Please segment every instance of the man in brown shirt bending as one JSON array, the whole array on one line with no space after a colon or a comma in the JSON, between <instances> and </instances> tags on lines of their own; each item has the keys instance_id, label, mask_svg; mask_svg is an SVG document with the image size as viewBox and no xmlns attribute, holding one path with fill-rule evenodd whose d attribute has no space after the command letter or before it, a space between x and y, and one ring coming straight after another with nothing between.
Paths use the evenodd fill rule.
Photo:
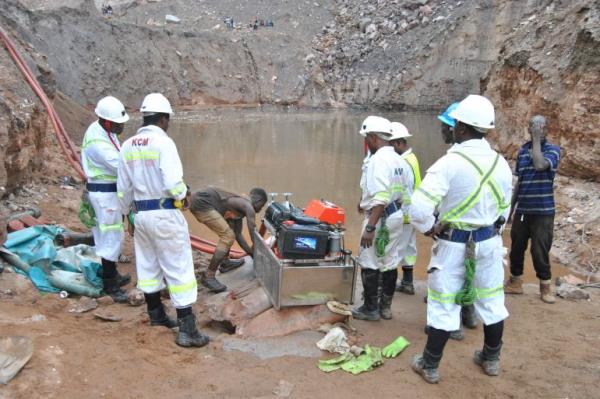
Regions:
<instances>
[{"instance_id":1,"label":"man in brown shirt bending","mask_svg":"<svg viewBox=\"0 0 600 399\"><path fill-rule=\"evenodd\" d=\"M225 291L227 287L218 281L215 276L218 268L223 274L240 266L245 262L242 260L234 261L227 258L235 239L243 250L252 256L254 247L254 238L252 234L256 227L255 220L255 215L263 208L267 201L267 194L263 188L253 188L250 192L249 198L226 191L213 186L208 186L193 194L190 206L190 210L197 220L205 225L217 234L219 238L214 254L209 264L208 269L201 277L200 283L214 293ZM242 233L242 220L245 216L252 243L252 247L248 244Z\"/></svg>"}]
</instances>

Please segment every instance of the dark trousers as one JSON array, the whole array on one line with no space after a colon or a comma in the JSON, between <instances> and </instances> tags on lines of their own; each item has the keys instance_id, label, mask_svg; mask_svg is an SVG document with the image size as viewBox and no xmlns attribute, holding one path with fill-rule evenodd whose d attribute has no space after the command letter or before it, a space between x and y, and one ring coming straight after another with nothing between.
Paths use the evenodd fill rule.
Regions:
<instances>
[{"instance_id":1,"label":"dark trousers","mask_svg":"<svg viewBox=\"0 0 600 399\"><path fill-rule=\"evenodd\" d=\"M511 233L510 270L513 276L522 276L524 268L524 255L528 245L528 242L531 238L531 248L530 250L536 275L541 280L551 280L551 274L549 252L552 245L553 233L554 215L533 215L515 214L513 218Z\"/></svg>"}]
</instances>

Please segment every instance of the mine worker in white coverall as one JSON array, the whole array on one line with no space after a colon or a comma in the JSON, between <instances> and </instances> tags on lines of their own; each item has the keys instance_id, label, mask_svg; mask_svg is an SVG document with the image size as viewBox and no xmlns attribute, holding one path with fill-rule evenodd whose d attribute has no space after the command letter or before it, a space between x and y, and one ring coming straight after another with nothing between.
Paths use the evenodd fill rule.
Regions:
<instances>
[{"instance_id":1,"label":"mine worker in white coverall","mask_svg":"<svg viewBox=\"0 0 600 399\"><path fill-rule=\"evenodd\" d=\"M411 197L415 189L419 187L421 182L420 168L418 159L410 146L408 145L407 138L412 137L407 128L401 122L392 122L392 135L390 142L394 149L408 165L405 191L403 192L402 207L404 218L404 223L401 240L399 247L399 256L402 269L402 278L396 289L397 292L401 292L411 295L415 294L413 282L413 270L417 258L416 231L410 224L408 211L410 204Z\"/></svg>"},{"instance_id":2,"label":"mine worker in white coverall","mask_svg":"<svg viewBox=\"0 0 600 399\"><path fill-rule=\"evenodd\" d=\"M134 136L124 142L121 150L117 186L122 212L128 215L132 209L134 213L134 240L138 286L144 293L151 325L171 328L179 326L176 343L185 347L200 347L208 344L209 338L198 331L191 305L197 301L197 285L194 272L188 225L180 209L189 203L189 190L183 180L182 166L175 143L167 135L170 116L173 112L169 101L161 93L151 93L145 97L140 110L143 114L143 125ZM167 286L172 302L176 309L178 323L168 317L161 301L160 291Z\"/></svg>"},{"instance_id":3,"label":"mine worker in white coverall","mask_svg":"<svg viewBox=\"0 0 600 399\"><path fill-rule=\"evenodd\" d=\"M96 218L96 224L92 229L95 245L96 254L101 258L102 268L103 288L105 293L112 297L115 302L122 303L127 302L127 294L119 287L130 282L130 276L121 276L117 271L116 266L124 237L123 220L117 196L117 181L120 145L118 137L123 131L125 122L130 119L122 103L114 97L109 96L103 98L98 102L95 112L99 119L89 126L84 136L81 151L82 166L87 180L86 187L90 203L94 210Z\"/></svg>"},{"instance_id":4,"label":"mine worker in white coverall","mask_svg":"<svg viewBox=\"0 0 600 399\"><path fill-rule=\"evenodd\" d=\"M401 209L402 195L405 189L408 164L397 154L389 143L391 135L391 124L386 118L370 116L364 120L359 133L363 136L372 155L364 161L360 185L363 192L359 206L365 217L362 227L362 233L358 259L361 269L361 275L364 292L364 304L351 312L355 318L365 320L392 319L391 305L396 286L399 258L398 249L403 227L403 213ZM379 284L380 276L382 287L381 298L379 298Z\"/></svg>"},{"instance_id":5,"label":"mine worker in white coverall","mask_svg":"<svg viewBox=\"0 0 600 399\"><path fill-rule=\"evenodd\" d=\"M429 383L437 383L439 379L438 367L450 332L459 329L461 305L474 303L476 313L484 325L484 341L483 350L475 352L474 360L487 375L498 375L504 320L509 316L504 301L503 281L504 273L502 262L504 250L500 234L503 221L507 219L510 204L512 179L510 167L504 158L493 150L484 138L487 131L494 128L495 113L493 105L486 97L471 95L462 101L449 116L457 121L453 132L455 145L429 169L421 185L413 195L410 210L411 224L421 232L434 237L431 259L428 269L428 294L427 309L428 339L422 355L416 355L412 360L411 367ZM437 207L439 211L438 221L433 214Z\"/></svg>"}]
</instances>

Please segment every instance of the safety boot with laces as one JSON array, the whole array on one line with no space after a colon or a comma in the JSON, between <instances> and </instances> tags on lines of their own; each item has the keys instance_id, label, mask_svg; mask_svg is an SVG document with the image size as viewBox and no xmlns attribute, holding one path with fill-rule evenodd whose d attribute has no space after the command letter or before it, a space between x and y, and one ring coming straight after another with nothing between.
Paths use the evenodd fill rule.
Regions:
<instances>
[{"instance_id":1,"label":"safety boot with laces","mask_svg":"<svg viewBox=\"0 0 600 399\"><path fill-rule=\"evenodd\" d=\"M179 330L176 339L176 344L183 347L203 347L209 343L209 337L201 333L197 328L196 323L196 319L194 314L190 314L178 320L179 324Z\"/></svg>"},{"instance_id":2,"label":"safety boot with laces","mask_svg":"<svg viewBox=\"0 0 600 399\"><path fill-rule=\"evenodd\" d=\"M506 282L504 286L504 290L505 294L523 294L522 279L520 276L510 276L510 277Z\"/></svg>"},{"instance_id":3,"label":"safety boot with laces","mask_svg":"<svg viewBox=\"0 0 600 399\"><path fill-rule=\"evenodd\" d=\"M543 302L552 304L556 302L556 298L552 290L551 281L552 280L540 280L540 296Z\"/></svg>"},{"instance_id":4,"label":"safety boot with laces","mask_svg":"<svg viewBox=\"0 0 600 399\"><path fill-rule=\"evenodd\" d=\"M500 373L500 366L499 357L501 348L501 344L496 348L491 348L484 344L483 350L476 350L473 358L474 362L481 367L485 374L489 376L498 376Z\"/></svg>"}]
</instances>

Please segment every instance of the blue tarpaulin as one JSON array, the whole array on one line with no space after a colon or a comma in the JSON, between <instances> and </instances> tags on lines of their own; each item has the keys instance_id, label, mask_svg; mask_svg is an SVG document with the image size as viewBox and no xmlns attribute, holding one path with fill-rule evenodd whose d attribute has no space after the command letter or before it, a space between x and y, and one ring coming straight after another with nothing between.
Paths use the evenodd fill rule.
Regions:
<instances>
[{"instance_id":1,"label":"blue tarpaulin","mask_svg":"<svg viewBox=\"0 0 600 399\"><path fill-rule=\"evenodd\" d=\"M8 234L4 247L30 266L29 272L16 269L27 275L40 291L51 292L57 292L66 287L73 286L75 293L90 292L98 292L102 289L101 266L91 248L84 245L67 248L55 247L54 238L65 230L57 226L43 225L31 227ZM82 291L76 288L81 285Z\"/></svg>"}]
</instances>

